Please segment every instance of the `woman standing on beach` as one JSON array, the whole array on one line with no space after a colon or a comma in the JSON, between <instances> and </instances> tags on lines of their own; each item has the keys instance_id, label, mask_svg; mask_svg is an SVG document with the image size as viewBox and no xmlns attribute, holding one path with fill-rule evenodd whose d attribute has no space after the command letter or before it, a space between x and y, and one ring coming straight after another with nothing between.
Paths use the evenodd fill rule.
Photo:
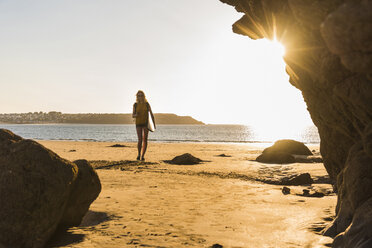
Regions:
<instances>
[{"instance_id":1,"label":"woman standing on beach","mask_svg":"<svg viewBox=\"0 0 372 248\"><path fill-rule=\"evenodd\" d=\"M139 90L136 95L136 103L134 103L132 117L136 119L136 127L138 139L138 153L137 160L145 161L143 160L145 160L144 156L146 152L147 147L148 133L149 132L148 125L149 120L148 119L149 113L150 113L152 120L154 124L154 127L156 127L155 123L155 119L151 109L150 105L147 101L145 95L143 91ZM142 152L142 157L141 154L141 150Z\"/></svg>"}]
</instances>

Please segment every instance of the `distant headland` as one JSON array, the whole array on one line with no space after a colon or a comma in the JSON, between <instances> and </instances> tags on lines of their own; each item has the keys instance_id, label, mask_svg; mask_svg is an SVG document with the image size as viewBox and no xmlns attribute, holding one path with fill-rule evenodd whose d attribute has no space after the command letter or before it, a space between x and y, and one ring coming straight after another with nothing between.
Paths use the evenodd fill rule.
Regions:
<instances>
[{"instance_id":1,"label":"distant headland","mask_svg":"<svg viewBox=\"0 0 372 248\"><path fill-rule=\"evenodd\" d=\"M40 112L18 113L0 114L0 123L17 124L42 124L51 123L82 124L132 124L135 122L130 114L122 114L100 113L87 113L71 114L53 111L49 112ZM204 125L204 123L195 119L190 116L179 116L175 114L163 113L159 113L155 115L156 124L163 124Z\"/></svg>"}]
</instances>

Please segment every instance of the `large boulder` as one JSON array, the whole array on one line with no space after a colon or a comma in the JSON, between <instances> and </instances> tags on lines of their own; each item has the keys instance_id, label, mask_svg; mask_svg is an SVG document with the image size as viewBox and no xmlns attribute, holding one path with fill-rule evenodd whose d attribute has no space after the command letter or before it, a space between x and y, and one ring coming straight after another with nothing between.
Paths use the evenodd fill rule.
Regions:
<instances>
[{"instance_id":1,"label":"large boulder","mask_svg":"<svg viewBox=\"0 0 372 248\"><path fill-rule=\"evenodd\" d=\"M293 155L313 155L309 148L308 147L304 145L304 143L298 141L287 139L283 139L285 140L279 140L275 142L272 146L265 149L264 149L263 153L277 152L278 153L285 153Z\"/></svg>"},{"instance_id":2,"label":"large boulder","mask_svg":"<svg viewBox=\"0 0 372 248\"><path fill-rule=\"evenodd\" d=\"M339 193L336 211L337 216L334 226L327 232L336 235L345 231L361 232L361 229L353 228L355 214L366 218L362 227L372 229L372 222L366 220L372 218L368 211L358 212L358 208L368 201L372 196L372 191L365 189L372 183L372 178L369 170L372 156L372 75L371 71L372 59L372 0L326 0L220 0L233 6L237 11L243 13L242 17L233 26L233 31L254 39L266 38L279 40L286 48L284 59L286 63L286 71L290 77L289 82L295 87L301 91L312 119L318 129L321 141L320 149L325 167L336 189ZM336 242L335 247L347 248L362 247L371 247L367 237L353 234L353 242ZM371 208L367 203L365 210ZM365 231L364 235L372 236Z\"/></svg>"},{"instance_id":3,"label":"large boulder","mask_svg":"<svg viewBox=\"0 0 372 248\"><path fill-rule=\"evenodd\" d=\"M282 164L287 163L292 163L296 162L296 158L292 155L302 155L306 156L309 155L313 155L309 148L301 142L293 140L286 139L284 140L280 140L276 141L273 145L263 150L262 154L257 157L256 161L264 163L278 163Z\"/></svg>"},{"instance_id":4,"label":"large boulder","mask_svg":"<svg viewBox=\"0 0 372 248\"><path fill-rule=\"evenodd\" d=\"M270 151L263 153L256 158L257 163L258 162L265 163L272 163L285 164L292 163L296 162L295 157L288 153L279 152L273 151Z\"/></svg>"},{"instance_id":5,"label":"large boulder","mask_svg":"<svg viewBox=\"0 0 372 248\"><path fill-rule=\"evenodd\" d=\"M71 192L79 192L81 187L91 187L91 184L83 185L76 179L80 177L86 178L86 175L79 175L79 169L77 165L59 157L58 155L47 149L35 141L23 139L9 131L4 129L0 129L0 236L0 247L14 248L23 247L30 247L34 248L43 247L47 241L55 231L60 224L66 214L66 209L81 209L81 202L73 200L74 196ZM83 202L84 207L92 202L92 197L89 197L89 202ZM80 211L80 216L75 218L82 218L85 213ZM94 195L98 195L98 189L95 185L95 191ZM95 184L99 184L99 179L95 178ZM68 224L72 223L67 221Z\"/></svg>"}]
</instances>

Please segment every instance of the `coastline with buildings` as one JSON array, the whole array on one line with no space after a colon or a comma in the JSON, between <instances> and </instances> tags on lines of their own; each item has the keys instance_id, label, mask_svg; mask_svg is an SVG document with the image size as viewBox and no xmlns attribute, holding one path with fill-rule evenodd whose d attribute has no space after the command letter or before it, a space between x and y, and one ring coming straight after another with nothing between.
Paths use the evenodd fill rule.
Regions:
<instances>
[{"instance_id":1,"label":"coastline with buildings","mask_svg":"<svg viewBox=\"0 0 372 248\"><path fill-rule=\"evenodd\" d=\"M131 114L124 114L102 113L83 113L73 114L58 112L56 111L44 112L40 112L18 113L12 113L0 114L0 123L15 124L54 124L52 123L60 124L62 123L71 124L133 124L133 119ZM175 114L163 113L154 114L157 124L171 124L175 125L179 124L186 125L203 125L204 123L195 119L190 116L179 116Z\"/></svg>"}]
</instances>

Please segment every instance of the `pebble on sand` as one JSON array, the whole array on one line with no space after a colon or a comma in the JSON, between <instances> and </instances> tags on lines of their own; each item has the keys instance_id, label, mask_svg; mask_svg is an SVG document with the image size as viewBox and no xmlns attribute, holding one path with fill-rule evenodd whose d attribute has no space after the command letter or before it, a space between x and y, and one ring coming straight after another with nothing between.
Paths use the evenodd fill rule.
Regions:
<instances>
[{"instance_id":1,"label":"pebble on sand","mask_svg":"<svg viewBox=\"0 0 372 248\"><path fill-rule=\"evenodd\" d=\"M289 188L285 186L282 188L282 193L285 195L290 194L290 188Z\"/></svg>"}]
</instances>

